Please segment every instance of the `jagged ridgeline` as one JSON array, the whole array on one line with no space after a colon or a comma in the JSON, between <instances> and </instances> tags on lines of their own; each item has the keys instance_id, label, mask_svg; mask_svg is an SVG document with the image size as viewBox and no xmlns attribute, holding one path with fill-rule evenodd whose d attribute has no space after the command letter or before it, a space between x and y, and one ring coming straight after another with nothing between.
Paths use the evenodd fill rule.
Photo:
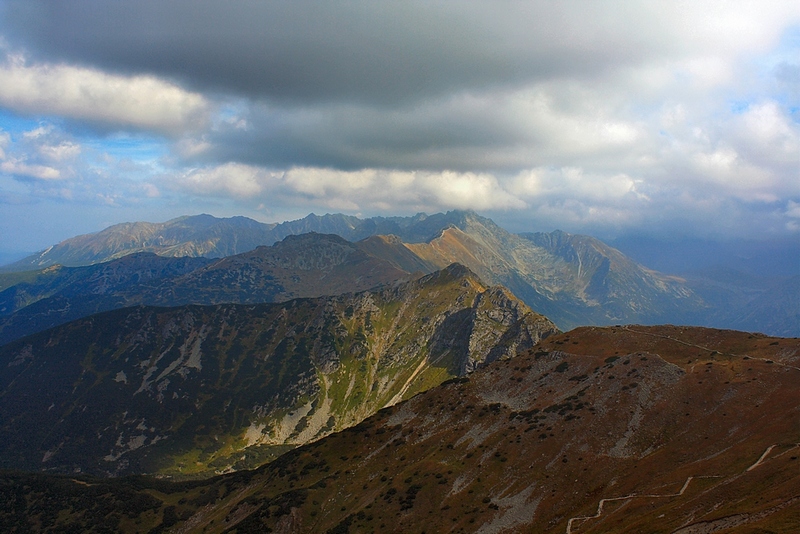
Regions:
<instances>
[{"instance_id":1,"label":"jagged ridgeline","mask_svg":"<svg viewBox=\"0 0 800 534\"><path fill-rule=\"evenodd\" d=\"M422 278L366 292L313 299L300 299L278 304L129 308L93 315L0 347L0 460L5 468L99 474L149 473L172 476L199 476L259 465L294 447L355 424L384 407L466 373L484 363L514 355L558 330L548 319L533 312L501 287L488 287L467 268L456 264Z\"/></svg>"}]
</instances>

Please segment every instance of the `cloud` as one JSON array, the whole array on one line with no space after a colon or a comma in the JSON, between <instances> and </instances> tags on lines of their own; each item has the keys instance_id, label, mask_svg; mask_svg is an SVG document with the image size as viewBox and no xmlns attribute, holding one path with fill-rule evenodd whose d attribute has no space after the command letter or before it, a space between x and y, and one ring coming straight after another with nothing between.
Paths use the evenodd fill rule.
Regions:
<instances>
[{"instance_id":1,"label":"cloud","mask_svg":"<svg viewBox=\"0 0 800 534\"><path fill-rule=\"evenodd\" d=\"M130 128L150 130L166 133L176 133L201 127L207 119L209 104L203 96L183 90L178 86L149 75L125 76L110 74L98 70L62 64L43 64L29 65L21 58L7 57L5 64L0 66L0 106L22 113L41 115L53 115L100 123L113 128Z\"/></svg>"},{"instance_id":2,"label":"cloud","mask_svg":"<svg viewBox=\"0 0 800 534\"><path fill-rule=\"evenodd\" d=\"M28 164L22 161L11 159L0 163L0 171L9 174L20 177L37 179L38 180L60 180L62 176L59 170L49 166L33 164Z\"/></svg>"},{"instance_id":3,"label":"cloud","mask_svg":"<svg viewBox=\"0 0 800 534\"><path fill-rule=\"evenodd\" d=\"M209 196L218 195L228 196L239 199L247 199L261 194L272 178L271 174L264 170L247 165L236 163L229 163L212 168L194 169L180 176L174 178L174 185L192 194Z\"/></svg>"},{"instance_id":4,"label":"cloud","mask_svg":"<svg viewBox=\"0 0 800 534\"><path fill-rule=\"evenodd\" d=\"M160 190L147 180L153 175L157 162L152 161L152 154L141 148L144 143L142 138L133 139L139 152L138 160L132 160L130 151L123 151L128 157L120 158L111 151L109 140L99 145L92 139L87 143L59 124L21 119L8 122L20 128L11 133L0 131L0 188L4 193L0 198L0 203L12 202L17 205L48 206L40 217L50 217L56 203L73 205L76 210L73 217L80 219L90 206L123 206L140 205L149 199L159 199ZM112 140L123 146L132 140L113 136Z\"/></svg>"},{"instance_id":5,"label":"cloud","mask_svg":"<svg viewBox=\"0 0 800 534\"><path fill-rule=\"evenodd\" d=\"M427 2L377 3L366 1L312 5L302 2L239 2L224 5L210 0L149 1L110 4L96 0L81 0L70 2L18 2L5 8L3 31L46 60L93 63L105 69L155 73L185 79L193 86L285 102L357 102L378 105L396 105L462 91L481 91L491 87L505 87L561 77L590 79L610 69L692 57L685 67L702 76L720 69L708 68L719 58L770 45L779 27L797 21L800 10L793 1L749 2L631 2L623 0L599 3L578 1L506 3L501 8L492 2Z\"/></svg>"},{"instance_id":6,"label":"cloud","mask_svg":"<svg viewBox=\"0 0 800 534\"><path fill-rule=\"evenodd\" d=\"M248 210L261 204L270 212L324 209L380 214L465 208L497 213L515 211L545 226L587 232L600 227L658 232L681 226L686 231L755 232L785 228L790 204L800 199L797 161L800 139L797 63L800 5L795 1L670 2L660 1L463 3L454 1L383 3L361 1L316 5L299 2L237 2L230 5L204 0L121 2L0 2L0 34L6 38L6 62L0 68L0 107L38 118L44 116L73 133L76 120L103 126L60 139L45 126L28 129L0 147L9 163L54 169L83 198L156 198L175 203L205 202ZM125 139L120 142L102 132L119 131ZM157 142L147 133L170 136Z\"/></svg>"},{"instance_id":7,"label":"cloud","mask_svg":"<svg viewBox=\"0 0 800 534\"><path fill-rule=\"evenodd\" d=\"M33 180L41 182L60 182L74 175L73 166L81 151L81 146L72 140L67 138L50 124L41 123L36 127L20 132L13 137L5 131L0 140L0 172L25 180Z\"/></svg>"},{"instance_id":8,"label":"cloud","mask_svg":"<svg viewBox=\"0 0 800 534\"><path fill-rule=\"evenodd\" d=\"M198 87L287 102L354 102L391 105L449 93L454 90L500 86L567 73L574 75L595 72L615 63L634 61L660 48L661 29L653 39L644 28L647 22L658 25L659 12L636 5L626 9L627 17L608 17L601 6L582 4L515 3L498 10L494 4L446 2L433 4L413 1L389 4L360 1L343 4L316 4L273 2L238 2L227 6L211 1L150 1L133 4L84 1L65 3L12 3L6 7L4 32L47 61L91 62L105 69L179 76ZM531 22L537 23L537 31L531 31Z\"/></svg>"},{"instance_id":9,"label":"cloud","mask_svg":"<svg viewBox=\"0 0 800 534\"><path fill-rule=\"evenodd\" d=\"M11 142L11 138L9 133L2 130L0 130L0 160L4 160L6 157L5 151Z\"/></svg>"},{"instance_id":10,"label":"cloud","mask_svg":"<svg viewBox=\"0 0 800 534\"><path fill-rule=\"evenodd\" d=\"M495 176L487 174L449 172L415 172L368 169L357 171L344 171L326 168L293 168L283 172L269 171L258 167L236 163L228 163L222 165L198 169L166 179L172 187L193 195L206 196L220 195L253 203L276 202L323 206L334 209L357 210L391 210L484 209L525 208L525 203L506 190Z\"/></svg>"},{"instance_id":11,"label":"cloud","mask_svg":"<svg viewBox=\"0 0 800 534\"><path fill-rule=\"evenodd\" d=\"M63 161L76 158L81 152L81 148L79 144L67 141L63 141L56 145L43 145L39 147L39 152L43 158L53 161Z\"/></svg>"},{"instance_id":12,"label":"cloud","mask_svg":"<svg viewBox=\"0 0 800 534\"><path fill-rule=\"evenodd\" d=\"M188 158L197 155L201 161L235 160L251 164L276 167L306 166L354 169L367 167L438 171L449 169L461 172L514 172L542 164L573 165L585 157L620 157L647 141L645 127L638 118L623 116L604 95L567 83L550 83L510 91L451 95L411 106L388 110L342 104L305 108L283 108L257 103L242 112L250 126L246 131L221 126L196 142L202 151L181 150L181 154ZM566 93L583 102L580 106L567 106L564 101Z\"/></svg>"},{"instance_id":13,"label":"cloud","mask_svg":"<svg viewBox=\"0 0 800 534\"><path fill-rule=\"evenodd\" d=\"M638 191L636 181L626 174L602 175L586 173L582 168L538 168L520 173L510 181L512 191L520 197L531 200L536 199L569 198L582 200L595 203L618 203L624 199L633 199L637 201L648 201L647 196Z\"/></svg>"},{"instance_id":14,"label":"cloud","mask_svg":"<svg viewBox=\"0 0 800 534\"><path fill-rule=\"evenodd\" d=\"M797 202L790 200L787 204L783 215L786 229L792 232L800 232L800 202Z\"/></svg>"}]
</instances>

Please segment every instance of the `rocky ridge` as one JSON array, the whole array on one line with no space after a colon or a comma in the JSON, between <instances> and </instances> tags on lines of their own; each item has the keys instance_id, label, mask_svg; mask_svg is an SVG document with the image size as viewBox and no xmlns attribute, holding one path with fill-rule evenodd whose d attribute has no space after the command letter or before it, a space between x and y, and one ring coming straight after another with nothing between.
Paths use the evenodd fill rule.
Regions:
<instances>
[{"instance_id":1,"label":"rocky ridge","mask_svg":"<svg viewBox=\"0 0 800 534\"><path fill-rule=\"evenodd\" d=\"M606 325L624 322L663 323L695 323L707 310L707 304L688 287L682 279L655 272L635 263L616 250L593 238L556 231L548 234L510 234L491 221L472 212L461 212L456 221L426 243L410 243L405 245L423 260L438 267L453 262L462 263L491 283L503 285L533 308L548 316L564 330L587 324Z\"/></svg>"}]
</instances>

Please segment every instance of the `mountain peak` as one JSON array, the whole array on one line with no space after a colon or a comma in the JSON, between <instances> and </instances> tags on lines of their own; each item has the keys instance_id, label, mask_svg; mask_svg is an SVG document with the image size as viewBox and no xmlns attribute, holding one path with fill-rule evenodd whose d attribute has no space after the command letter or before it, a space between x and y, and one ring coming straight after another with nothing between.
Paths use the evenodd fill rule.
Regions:
<instances>
[{"instance_id":1,"label":"mountain peak","mask_svg":"<svg viewBox=\"0 0 800 534\"><path fill-rule=\"evenodd\" d=\"M438 271L430 274L420 280L423 284L440 285L462 280L469 280L482 286L486 287L482 280L472 271L467 267L460 263L452 263Z\"/></svg>"}]
</instances>

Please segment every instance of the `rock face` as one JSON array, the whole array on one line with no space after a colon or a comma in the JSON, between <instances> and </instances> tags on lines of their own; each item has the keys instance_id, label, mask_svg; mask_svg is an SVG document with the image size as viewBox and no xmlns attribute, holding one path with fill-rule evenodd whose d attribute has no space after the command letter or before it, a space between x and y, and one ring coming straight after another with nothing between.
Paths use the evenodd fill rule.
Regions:
<instances>
[{"instance_id":1,"label":"rock face","mask_svg":"<svg viewBox=\"0 0 800 534\"><path fill-rule=\"evenodd\" d=\"M560 534L654 532L686 533L731 532L799 532L800 458L797 382L800 375L800 340L700 328L630 326L618 328L583 328L549 337L526 353L487 366L383 410L358 425L292 451L256 471L239 472L191 484L137 479L100 480L15 474L0 474L0 527L7 531L33 529L101 531L248 532L506 532Z\"/></svg>"},{"instance_id":2,"label":"rock face","mask_svg":"<svg viewBox=\"0 0 800 534\"><path fill-rule=\"evenodd\" d=\"M464 266L454 265L425 277L372 291L323 298L292 300L281 304L127 308L92 316L0 347L0 456L4 468L102 474L151 473L173 476L194 476L260 465L281 452L357 423L377 411L450 379L467 373L488 362L512 356L558 330L548 319L536 314L502 288L486 286Z\"/></svg>"}]
</instances>

